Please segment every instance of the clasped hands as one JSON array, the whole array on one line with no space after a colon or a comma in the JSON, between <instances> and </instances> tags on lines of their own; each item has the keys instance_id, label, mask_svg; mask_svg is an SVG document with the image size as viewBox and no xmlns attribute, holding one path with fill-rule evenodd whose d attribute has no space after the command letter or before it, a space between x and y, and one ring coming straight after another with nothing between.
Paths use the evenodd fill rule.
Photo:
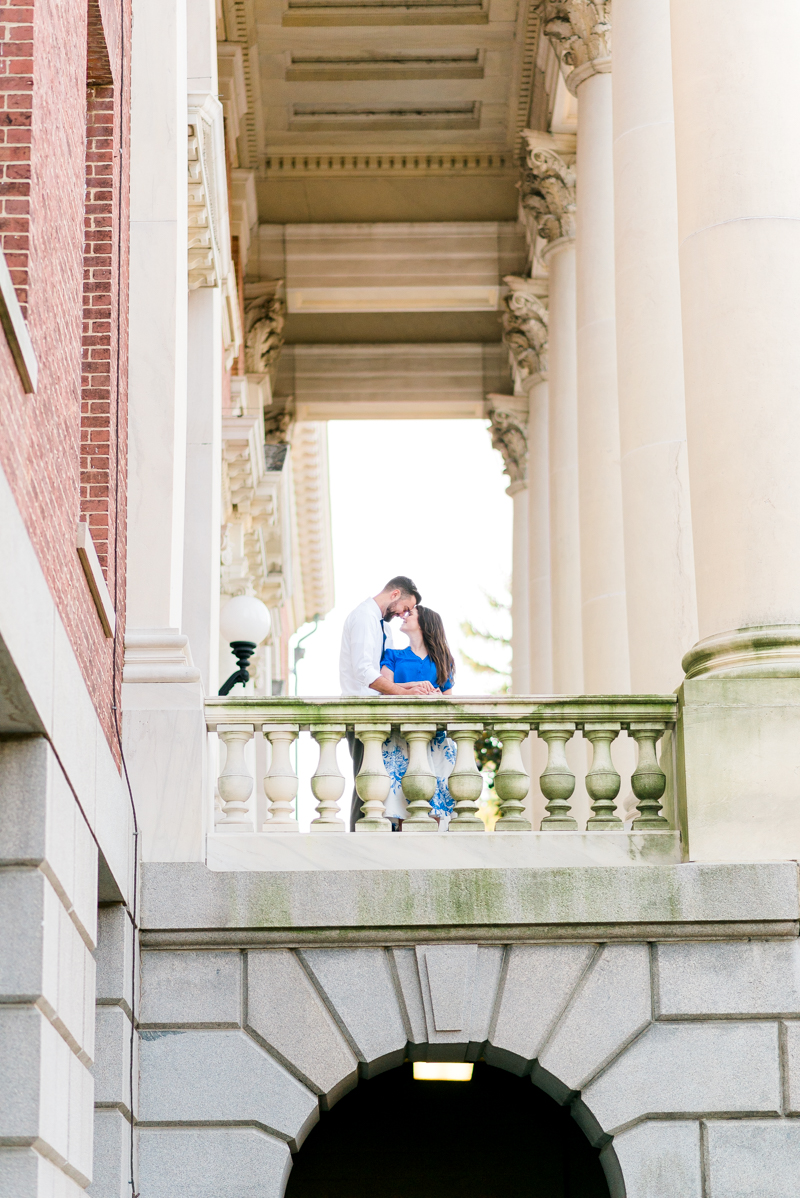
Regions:
<instances>
[{"instance_id":1,"label":"clasped hands","mask_svg":"<svg viewBox=\"0 0 800 1198\"><path fill-rule=\"evenodd\" d=\"M430 695L442 696L442 691L438 688L434 687L429 681L416 681L413 682L394 684L396 693L419 696L432 696Z\"/></svg>"}]
</instances>

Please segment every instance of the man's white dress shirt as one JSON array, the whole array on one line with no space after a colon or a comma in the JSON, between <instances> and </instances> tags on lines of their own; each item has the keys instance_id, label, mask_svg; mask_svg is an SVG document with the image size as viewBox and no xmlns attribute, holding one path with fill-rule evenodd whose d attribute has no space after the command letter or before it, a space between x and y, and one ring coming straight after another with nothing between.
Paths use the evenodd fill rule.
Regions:
<instances>
[{"instance_id":1,"label":"man's white dress shirt","mask_svg":"<svg viewBox=\"0 0 800 1198\"><path fill-rule=\"evenodd\" d=\"M384 638L381 611L374 599L370 597L357 606L347 617L343 628L339 667L341 692L343 696L378 697L379 692L371 689L369 684L379 677Z\"/></svg>"}]
</instances>

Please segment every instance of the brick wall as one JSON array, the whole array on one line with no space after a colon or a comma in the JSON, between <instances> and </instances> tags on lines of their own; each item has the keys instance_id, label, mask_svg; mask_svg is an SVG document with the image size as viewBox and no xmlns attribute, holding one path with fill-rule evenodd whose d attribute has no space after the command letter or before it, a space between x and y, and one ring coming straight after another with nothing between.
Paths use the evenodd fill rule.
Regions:
<instances>
[{"instance_id":1,"label":"brick wall","mask_svg":"<svg viewBox=\"0 0 800 1198\"><path fill-rule=\"evenodd\" d=\"M23 312L27 311L29 237L29 206L31 170L31 125L33 82L33 0L3 0L0 9L0 241Z\"/></svg>"},{"instance_id":2,"label":"brick wall","mask_svg":"<svg viewBox=\"0 0 800 1198\"><path fill-rule=\"evenodd\" d=\"M126 2L122 27L116 9L102 0L35 0L33 15L33 86L26 92L1 92L6 105L10 94L29 96L29 124L3 126L6 135L14 128L29 129L29 197L27 267L27 308L29 329L40 368L37 394L24 396L7 345L0 333L0 460L30 534L112 750L115 746L112 704L121 679L125 606L124 572L127 423L127 234L121 240L121 261L117 253L119 222L128 230L129 94L128 50L121 56L121 29L129 48L130 7ZM117 641L106 640L76 552L77 521L89 518L117 612ZM9 8L2 8L3 32L10 28ZM120 156L120 94L123 98L122 151ZM99 60L107 73L102 83L96 82ZM7 220L10 195L0 189ZM3 53L13 39L6 35L0 43ZM8 189L8 158L1 183ZM121 386L117 394L117 348ZM0 236L12 236L0 223Z\"/></svg>"}]
</instances>

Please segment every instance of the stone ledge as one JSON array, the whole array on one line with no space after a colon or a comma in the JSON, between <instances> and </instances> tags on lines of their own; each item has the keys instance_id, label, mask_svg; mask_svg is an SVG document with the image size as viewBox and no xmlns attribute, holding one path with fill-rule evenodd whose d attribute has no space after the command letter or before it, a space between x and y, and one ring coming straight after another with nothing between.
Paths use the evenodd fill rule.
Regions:
<instances>
[{"instance_id":1,"label":"stone ledge","mask_svg":"<svg viewBox=\"0 0 800 1198\"><path fill-rule=\"evenodd\" d=\"M304 871L498 869L591 866L631 866L679 864L681 857L680 833L671 831L638 833L555 831L496 834L435 834L415 833L395 835L374 832L353 835L337 834L255 833L213 834L207 836L206 863L213 872L257 871L286 873Z\"/></svg>"},{"instance_id":2,"label":"stone ledge","mask_svg":"<svg viewBox=\"0 0 800 1198\"><path fill-rule=\"evenodd\" d=\"M780 938L798 935L798 871L795 862L735 865L707 864L519 869L438 869L257 872L249 871L213 872L200 863L144 863L142 886L142 929L144 944L274 944L405 943L439 939L493 942L546 939L728 939L740 937Z\"/></svg>"}]
</instances>

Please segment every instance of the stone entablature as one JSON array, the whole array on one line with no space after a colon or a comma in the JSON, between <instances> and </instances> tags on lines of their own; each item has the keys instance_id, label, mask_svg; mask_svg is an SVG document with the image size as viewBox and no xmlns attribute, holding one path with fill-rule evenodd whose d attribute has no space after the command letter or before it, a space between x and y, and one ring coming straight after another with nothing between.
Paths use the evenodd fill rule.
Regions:
<instances>
[{"instance_id":1,"label":"stone entablature","mask_svg":"<svg viewBox=\"0 0 800 1198\"><path fill-rule=\"evenodd\" d=\"M800 1069L800 957L797 868L793 863L752 866L683 865L645 869L512 870L484 878L444 871L248 874L212 874L202 864L144 866L140 1036L140 1186L149 1198L171 1197L179 1179L234 1198L257 1185L266 1198L282 1198L292 1159L322 1113L370 1078L407 1060L480 1060L525 1076L568 1109L601 1156L612 1198L699 1198L699 1194L759 1193L758 1176L776 1180L775 1193L789 1194L800 1153ZM742 1185L734 1192L729 1179L738 1172Z\"/></svg>"}]
</instances>

